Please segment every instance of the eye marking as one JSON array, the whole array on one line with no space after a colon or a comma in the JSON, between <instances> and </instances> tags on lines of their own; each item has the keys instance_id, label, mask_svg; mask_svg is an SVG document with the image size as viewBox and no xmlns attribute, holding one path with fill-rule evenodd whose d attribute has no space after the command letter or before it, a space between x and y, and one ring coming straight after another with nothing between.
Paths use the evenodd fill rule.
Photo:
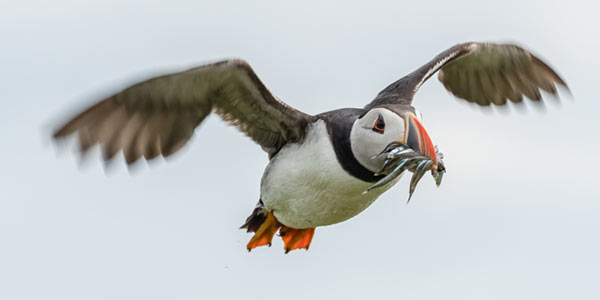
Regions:
<instances>
[{"instance_id":1,"label":"eye marking","mask_svg":"<svg viewBox=\"0 0 600 300\"><path fill-rule=\"evenodd\" d=\"M385 130L385 122L382 115L380 114L379 113L378 117L373 126L372 131L374 131L380 134L383 134Z\"/></svg>"}]
</instances>

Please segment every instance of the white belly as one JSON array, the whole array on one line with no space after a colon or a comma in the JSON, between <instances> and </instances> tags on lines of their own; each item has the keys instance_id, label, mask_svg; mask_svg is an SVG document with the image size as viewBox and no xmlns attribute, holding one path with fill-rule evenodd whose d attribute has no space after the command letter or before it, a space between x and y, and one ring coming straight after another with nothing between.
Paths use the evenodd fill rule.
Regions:
<instances>
[{"instance_id":1,"label":"white belly","mask_svg":"<svg viewBox=\"0 0 600 300\"><path fill-rule=\"evenodd\" d=\"M270 162L265 171L261 184L261 198L266 208L273 211L277 219L286 226L297 228L308 228L333 224L346 220L356 215L365 209L376 200L379 195L387 190L401 178L399 177L386 185L371 191L365 195L361 193L374 183L363 181L348 174L338 162L324 122L321 120L312 125L303 144L289 144L282 148L279 152Z\"/></svg>"}]
</instances>

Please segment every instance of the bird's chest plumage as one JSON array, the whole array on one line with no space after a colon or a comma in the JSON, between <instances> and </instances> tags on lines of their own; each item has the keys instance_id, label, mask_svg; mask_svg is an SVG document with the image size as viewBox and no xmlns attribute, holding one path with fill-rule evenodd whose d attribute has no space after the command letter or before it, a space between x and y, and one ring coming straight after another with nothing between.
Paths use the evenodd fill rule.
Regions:
<instances>
[{"instance_id":1,"label":"bird's chest plumage","mask_svg":"<svg viewBox=\"0 0 600 300\"><path fill-rule=\"evenodd\" d=\"M261 185L261 197L267 209L273 211L277 219L286 226L297 228L307 228L328 225L344 221L356 215L368 207L376 198L399 180L399 178L379 189L374 190L366 194L362 194L372 183L361 180L348 174L341 166L336 156L324 121L320 120L311 125L308 135L302 144L288 144L271 160L265 171Z\"/></svg>"}]
</instances>

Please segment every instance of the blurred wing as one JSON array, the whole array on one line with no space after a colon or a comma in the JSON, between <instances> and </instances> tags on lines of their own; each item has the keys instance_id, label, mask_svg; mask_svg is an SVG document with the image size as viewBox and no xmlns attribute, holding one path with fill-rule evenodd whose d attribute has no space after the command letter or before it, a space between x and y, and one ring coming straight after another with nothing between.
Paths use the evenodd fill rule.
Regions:
<instances>
[{"instance_id":1,"label":"blurred wing","mask_svg":"<svg viewBox=\"0 0 600 300\"><path fill-rule=\"evenodd\" d=\"M128 165L142 157L150 159L162 155L166 157L180 149L191 137L195 129L212 110L250 137L271 155L277 151L288 141L298 141L302 139L310 116L290 107L273 96L266 88L246 62L239 60L227 60L181 72L153 78L130 87L100 102L77 115L55 132L54 138L62 138L77 132L81 151L85 152L97 143L101 145L105 160L109 160L122 149Z\"/></svg>"},{"instance_id":2,"label":"blurred wing","mask_svg":"<svg viewBox=\"0 0 600 300\"><path fill-rule=\"evenodd\" d=\"M455 46L443 52L432 60L412 73L404 77L382 90L369 106L394 103L401 104L410 104L415 94L423 83L439 70L438 78L444 85L446 89L457 97L484 106L492 104L499 105L505 105L508 99L516 103L521 102L524 95L535 102L541 100L540 89L552 94L556 94L556 84L567 88L565 83L552 68L527 51L515 45L507 44L479 43L463 43Z\"/></svg>"}]
</instances>

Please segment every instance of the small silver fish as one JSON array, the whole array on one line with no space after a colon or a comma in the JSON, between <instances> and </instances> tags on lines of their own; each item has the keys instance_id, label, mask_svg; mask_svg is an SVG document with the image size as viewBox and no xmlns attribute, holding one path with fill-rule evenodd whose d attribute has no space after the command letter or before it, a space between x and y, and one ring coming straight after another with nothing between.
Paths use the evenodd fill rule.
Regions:
<instances>
[{"instance_id":1,"label":"small silver fish","mask_svg":"<svg viewBox=\"0 0 600 300\"><path fill-rule=\"evenodd\" d=\"M380 175L381 174L386 170L387 170L389 166L393 163L397 163L399 158L404 157L408 158L412 156L414 157L415 152L411 149L407 149L402 151L394 155L396 156L390 156L388 153L388 156L384 161L383 167L382 167L381 171L377 172L376 175Z\"/></svg>"},{"instance_id":2,"label":"small silver fish","mask_svg":"<svg viewBox=\"0 0 600 300\"><path fill-rule=\"evenodd\" d=\"M404 149L408 149L409 148L408 145L398 142L393 142L389 144L388 144L380 154L380 155L384 153L388 153L392 151L400 151Z\"/></svg>"},{"instance_id":3,"label":"small silver fish","mask_svg":"<svg viewBox=\"0 0 600 300\"><path fill-rule=\"evenodd\" d=\"M406 145L399 142L392 142L382 151L378 154L372 157L371 158L371 159L375 159L382 155L383 154L387 153L387 158L390 158L395 156L400 152L406 149L410 149L410 151L414 151L411 149Z\"/></svg>"},{"instance_id":4,"label":"small silver fish","mask_svg":"<svg viewBox=\"0 0 600 300\"><path fill-rule=\"evenodd\" d=\"M387 158L390 159L391 159L405 155L411 153L416 153L415 151L409 148L410 149L404 149L396 148L400 151L391 151L391 152L387 154Z\"/></svg>"},{"instance_id":5,"label":"small silver fish","mask_svg":"<svg viewBox=\"0 0 600 300\"><path fill-rule=\"evenodd\" d=\"M438 172L437 176L434 177L436 185L438 188L441 184L443 175L444 175L445 171L441 172Z\"/></svg>"},{"instance_id":6,"label":"small silver fish","mask_svg":"<svg viewBox=\"0 0 600 300\"><path fill-rule=\"evenodd\" d=\"M363 192L362 194L365 194L374 189L382 186L390 182L397 177L401 175L407 169L406 166L410 160L408 159L404 159L394 168L395 169L383 178L378 181L373 185Z\"/></svg>"},{"instance_id":7,"label":"small silver fish","mask_svg":"<svg viewBox=\"0 0 600 300\"><path fill-rule=\"evenodd\" d=\"M428 169L433 165L433 161L428 159L427 160L423 160L419 162L413 175L411 178L409 193L409 197L407 201L407 203L409 202L415 189L417 184L423 176Z\"/></svg>"},{"instance_id":8,"label":"small silver fish","mask_svg":"<svg viewBox=\"0 0 600 300\"><path fill-rule=\"evenodd\" d=\"M438 167L437 169L432 171L432 174L434 178L437 187L439 187L441 185L442 179L443 176L446 171L446 169L443 161L444 160L438 159Z\"/></svg>"},{"instance_id":9,"label":"small silver fish","mask_svg":"<svg viewBox=\"0 0 600 300\"><path fill-rule=\"evenodd\" d=\"M408 203L412 197L417 185L427 171L431 169L432 176L437 186L439 187L446 169L443 162L443 155L435 145L435 150L437 158L437 168L430 169L434 163L432 159L419 152L413 150L405 144L398 142L392 142L380 153L372 158L375 159L385 154L386 156L381 171L375 173L376 176L383 174L392 169L388 174L364 191L363 195L374 189L378 188L387 184L398 177L403 175L406 170L415 170L410 182Z\"/></svg>"}]
</instances>

